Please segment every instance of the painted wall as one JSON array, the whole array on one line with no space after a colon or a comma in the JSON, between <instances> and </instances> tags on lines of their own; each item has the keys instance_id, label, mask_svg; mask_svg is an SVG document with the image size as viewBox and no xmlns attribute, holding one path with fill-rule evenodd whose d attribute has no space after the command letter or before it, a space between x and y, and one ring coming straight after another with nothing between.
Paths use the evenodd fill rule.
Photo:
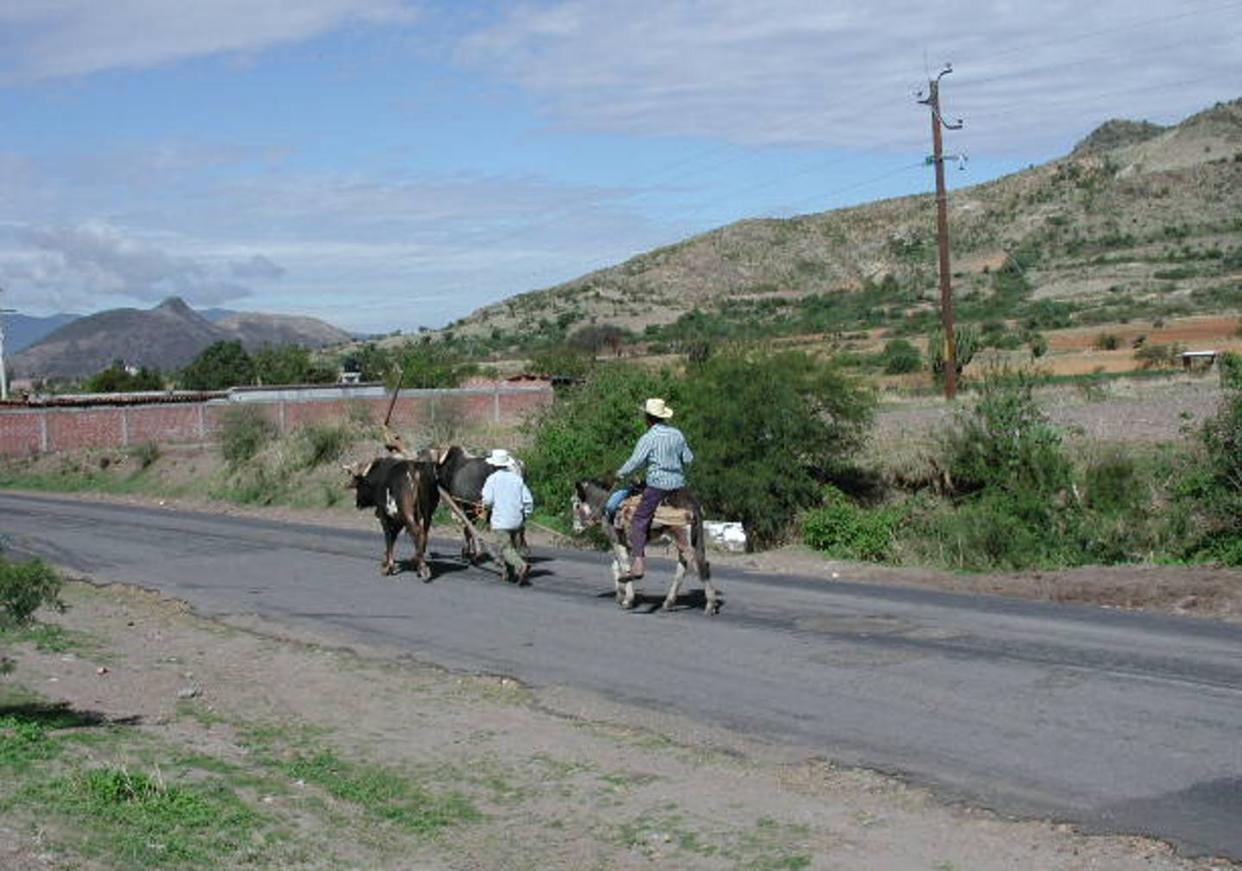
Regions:
<instances>
[{"instance_id":1,"label":"painted wall","mask_svg":"<svg viewBox=\"0 0 1242 871\"><path fill-rule=\"evenodd\" d=\"M0 456L15 456L98 447L124 447L145 443L214 442L224 412L243 403L262 407L282 433L313 422L340 420L364 415L381 422L388 409L388 398L373 392L346 398L338 391L327 397L315 396L313 391L286 390L272 396L245 395L199 402L138 405L33 408L15 407L0 409ZM402 392L393 411L391 427L400 432L409 432L450 416L465 423L513 424L554 399L550 386L467 388L452 390L412 390Z\"/></svg>"}]
</instances>

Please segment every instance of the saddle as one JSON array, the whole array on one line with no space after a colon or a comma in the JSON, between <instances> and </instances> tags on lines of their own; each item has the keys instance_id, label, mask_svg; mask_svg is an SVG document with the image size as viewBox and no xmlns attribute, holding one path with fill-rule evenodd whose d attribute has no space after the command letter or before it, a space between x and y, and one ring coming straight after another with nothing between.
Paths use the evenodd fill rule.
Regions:
<instances>
[{"instance_id":1,"label":"saddle","mask_svg":"<svg viewBox=\"0 0 1242 871\"><path fill-rule=\"evenodd\" d=\"M669 527L692 526L694 517L691 510L683 508L678 508L662 503L657 508L652 522L652 526L665 526ZM622 502L615 515L613 525L620 530L628 528L631 520L641 501L641 494L628 497Z\"/></svg>"}]
</instances>

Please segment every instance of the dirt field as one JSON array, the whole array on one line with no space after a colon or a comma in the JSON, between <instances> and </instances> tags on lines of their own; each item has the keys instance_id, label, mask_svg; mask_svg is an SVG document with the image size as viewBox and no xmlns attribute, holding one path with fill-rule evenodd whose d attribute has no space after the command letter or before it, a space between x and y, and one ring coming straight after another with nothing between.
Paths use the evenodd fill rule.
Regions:
<instances>
[{"instance_id":1,"label":"dirt field","mask_svg":"<svg viewBox=\"0 0 1242 871\"><path fill-rule=\"evenodd\" d=\"M331 636L292 636L282 627L244 618L225 625L199 620L179 605L131 588L72 585L68 613L54 618L74 639L68 650L42 652L19 644L17 671L4 681L0 717L19 708L10 701L16 684L38 693L48 710L61 702L86 723L57 733L92 732L72 752L0 784L0 801L11 799L16 787L73 765L156 773L165 784L197 783L235 792L262 820L240 843L220 827L208 840L215 867L441 869L1013 869L1225 868L1225 862L1181 859L1160 842L1130 837L1087 837L1052 821L1010 821L979 808L943 804L925 791L875 773L840 768L649 711L625 709L591 695L555 689L534 692L505 677L453 674L420 664L403 651L339 646ZM119 853L127 835L109 818L80 819L18 800L0 818L0 866L11 871L177 866L146 842ZM469 809L435 827L411 825L400 783ZM375 781L387 789L341 788Z\"/></svg>"}]
</instances>

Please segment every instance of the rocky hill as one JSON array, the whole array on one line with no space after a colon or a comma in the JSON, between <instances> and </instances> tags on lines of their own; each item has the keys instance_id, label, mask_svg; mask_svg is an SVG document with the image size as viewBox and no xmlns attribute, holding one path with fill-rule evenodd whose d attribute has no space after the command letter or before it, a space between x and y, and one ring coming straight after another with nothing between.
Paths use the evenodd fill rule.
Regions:
<instances>
[{"instance_id":1,"label":"rocky hill","mask_svg":"<svg viewBox=\"0 0 1242 871\"><path fill-rule=\"evenodd\" d=\"M1014 308L988 303L998 292L997 272L1005 268L1021 275L1023 305L1030 308L1061 300L1067 318L1104 320L1144 314L1242 310L1242 99L1215 106L1168 128L1141 122L1108 121L1066 157L1000 179L950 191L950 220L955 292L967 311L1013 314ZM548 289L521 294L479 310L449 327L455 337L519 342L521 337L565 335L586 325L615 325L647 336L690 312L731 312L743 319L802 304L809 296L841 300L843 306L859 291L883 287L890 291L868 297L887 323L933 311L938 300L934 199L922 194L788 219L740 221Z\"/></svg>"},{"instance_id":2,"label":"rocky hill","mask_svg":"<svg viewBox=\"0 0 1242 871\"><path fill-rule=\"evenodd\" d=\"M43 317L29 316L18 313L0 315L3 320L4 340L4 352L9 355L15 354L39 341L57 329L77 319L81 315L71 314L59 314Z\"/></svg>"},{"instance_id":3,"label":"rocky hill","mask_svg":"<svg viewBox=\"0 0 1242 871\"><path fill-rule=\"evenodd\" d=\"M310 318L237 312L213 324L175 296L148 310L125 308L111 310L80 318L56 330L12 359L11 366L15 376L69 378L83 377L98 371L120 358L130 365L169 370L180 368L195 358L206 346L221 340L240 340L250 351L266 345L295 344L317 347L348 341L350 335L326 323Z\"/></svg>"}]
</instances>

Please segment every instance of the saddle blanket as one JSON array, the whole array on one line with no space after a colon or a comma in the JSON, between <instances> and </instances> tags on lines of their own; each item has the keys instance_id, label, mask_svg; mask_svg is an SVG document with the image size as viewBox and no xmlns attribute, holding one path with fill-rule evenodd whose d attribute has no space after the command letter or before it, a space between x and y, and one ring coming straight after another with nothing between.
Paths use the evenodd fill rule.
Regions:
<instances>
[{"instance_id":1,"label":"saddle blanket","mask_svg":"<svg viewBox=\"0 0 1242 871\"><path fill-rule=\"evenodd\" d=\"M657 508L653 520L653 526L690 526L693 522L693 514L689 509L677 508L661 503ZM641 495L635 495L623 500L616 514L614 524L619 529L623 529L629 526L631 520L641 501Z\"/></svg>"}]
</instances>

